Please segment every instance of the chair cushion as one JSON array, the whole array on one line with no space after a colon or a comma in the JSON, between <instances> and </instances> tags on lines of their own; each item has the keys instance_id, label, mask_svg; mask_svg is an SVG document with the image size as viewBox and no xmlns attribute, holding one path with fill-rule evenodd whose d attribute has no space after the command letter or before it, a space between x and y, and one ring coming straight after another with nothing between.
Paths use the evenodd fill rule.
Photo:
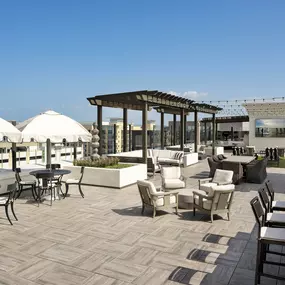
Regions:
<instances>
[{"instance_id":1,"label":"chair cushion","mask_svg":"<svg viewBox=\"0 0 285 285\"><path fill-rule=\"evenodd\" d=\"M36 181L20 181L19 184L22 185L31 185L36 184Z\"/></svg>"},{"instance_id":2,"label":"chair cushion","mask_svg":"<svg viewBox=\"0 0 285 285\"><path fill-rule=\"evenodd\" d=\"M158 157L157 160L159 163L171 164L175 164L179 165L179 161L180 162L178 159L168 158L162 158Z\"/></svg>"},{"instance_id":3,"label":"chair cushion","mask_svg":"<svg viewBox=\"0 0 285 285\"><path fill-rule=\"evenodd\" d=\"M156 205L159 206L163 206L164 204L164 197L158 197L158 199L156 201ZM175 204L176 202L176 196L174 195L170 195L170 204Z\"/></svg>"},{"instance_id":4,"label":"chair cushion","mask_svg":"<svg viewBox=\"0 0 285 285\"><path fill-rule=\"evenodd\" d=\"M164 187L167 189L171 189L184 188L185 186L185 182L179 179L164 179Z\"/></svg>"},{"instance_id":5,"label":"chair cushion","mask_svg":"<svg viewBox=\"0 0 285 285\"><path fill-rule=\"evenodd\" d=\"M283 223L285 224L285 214L281 213L268 213L266 217L266 221L272 222Z\"/></svg>"},{"instance_id":6,"label":"chair cushion","mask_svg":"<svg viewBox=\"0 0 285 285\"><path fill-rule=\"evenodd\" d=\"M172 158L178 160L179 160L183 157L184 153L185 152L179 151L177 152L175 152Z\"/></svg>"},{"instance_id":7,"label":"chair cushion","mask_svg":"<svg viewBox=\"0 0 285 285\"><path fill-rule=\"evenodd\" d=\"M3 197L6 199L1 199L0 202L0 204L5 204L8 200L8 198L7 197Z\"/></svg>"},{"instance_id":8,"label":"chair cushion","mask_svg":"<svg viewBox=\"0 0 285 285\"><path fill-rule=\"evenodd\" d=\"M157 192L157 190L152 182L145 180L139 180L138 179L137 184L142 185L148 187L150 194L156 194Z\"/></svg>"},{"instance_id":9,"label":"chair cushion","mask_svg":"<svg viewBox=\"0 0 285 285\"><path fill-rule=\"evenodd\" d=\"M181 171L180 167L163 167L162 170L162 174L163 178L168 179L179 179L181 176Z\"/></svg>"},{"instance_id":10,"label":"chair cushion","mask_svg":"<svg viewBox=\"0 0 285 285\"><path fill-rule=\"evenodd\" d=\"M79 183L79 180L77 179L67 179L65 182L65 183L70 184L75 183L73 184L78 183Z\"/></svg>"},{"instance_id":11,"label":"chair cushion","mask_svg":"<svg viewBox=\"0 0 285 285\"><path fill-rule=\"evenodd\" d=\"M212 201L210 200L206 200L208 199L203 198L203 202L202 207L207 210L211 210L212 205ZM196 196L195 195L194 202L196 205L199 205L199 198Z\"/></svg>"},{"instance_id":12,"label":"chair cushion","mask_svg":"<svg viewBox=\"0 0 285 285\"><path fill-rule=\"evenodd\" d=\"M213 196L213 187L218 185L216 184L218 183L208 182L206 183L204 183L200 185L200 190L201 190L205 191L208 195Z\"/></svg>"},{"instance_id":13,"label":"chair cushion","mask_svg":"<svg viewBox=\"0 0 285 285\"><path fill-rule=\"evenodd\" d=\"M272 201L272 207L280 208L284 208L285 210L285 201Z\"/></svg>"},{"instance_id":14,"label":"chair cushion","mask_svg":"<svg viewBox=\"0 0 285 285\"><path fill-rule=\"evenodd\" d=\"M285 229L283 228L277 228L261 227L260 236L262 239L269 240L273 240L278 241L285 242Z\"/></svg>"},{"instance_id":15,"label":"chair cushion","mask_svg":"<svg viewBox=\"0 0 285 285\"><path fill-rule=\"evenodd\" d=\"M227 191L228 190L230 191L235 189L235 185L233 184L229 184L225 185L217 185L212 187L212 188L214 191L217 190Z\"/></svg>"},{"instance_id":16,"label":"chair cushion","mask_svg":"<svg viewBox=\"0 0 285 285\"><path fill-rule=\"evenodd\" d=\"M212 182L215 183L220 184L218 185L230 184L232 183L233 173L233 171L229 170L216 169Z\"/></svg>"}]
</instances>

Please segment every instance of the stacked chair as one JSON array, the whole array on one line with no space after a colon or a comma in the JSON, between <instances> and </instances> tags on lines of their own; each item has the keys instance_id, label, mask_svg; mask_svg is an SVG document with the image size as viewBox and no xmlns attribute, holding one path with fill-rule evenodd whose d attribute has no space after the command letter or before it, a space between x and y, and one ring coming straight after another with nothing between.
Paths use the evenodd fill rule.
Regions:
<instances>
[{"instance_id":1,"label":"stacked chair","mask_svg":"<svg viewBox=\"0 0 285 285\"><path fill-rule=\"evenodd\" d=\"M261 276L272 278L285 281L285 277L279 276L264 272L264 264L268 264L278 266L285 266L285 263L273 261L268 260L268 254L271 254L281 256L285 256L285 254L280 251L275 251L271 250L271 245L278 245L285 246L285 213L277 213L273 212L274 210L283 211L285 210L285 206L283 201L274 201L274 193L272 185L269 181L266 183L266 187L262 187L259 191L258 190L260 199L258 197L254 197L250 202L258 226L257 249L256 264L255 285L260 284Z\"/></svg>"}]
</instances>

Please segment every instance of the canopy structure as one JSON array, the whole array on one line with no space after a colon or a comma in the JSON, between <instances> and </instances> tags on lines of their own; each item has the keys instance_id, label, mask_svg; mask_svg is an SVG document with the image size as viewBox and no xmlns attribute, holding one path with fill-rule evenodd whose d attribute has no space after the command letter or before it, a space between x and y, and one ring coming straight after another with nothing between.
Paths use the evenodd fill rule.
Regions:
<instances>
[{"instance_id":1,"label":"canopy structure","mask_svg":"<svg viewBox=\"0 0 285 285\"><path fill-rule=\"evenodd\" d=\"M58 113L51 110L49 110L25 121L21 123L17 126L22 132L22 138L24 142L28 142L32 141L39 142L47 142L47 164L51 164L51 143L61 143L65 140L67 142L76 142L80 141L85 142L91 142L92 135L79 123L69 117Z\"/></svg>"},{"instance_id":2,"label":"canopy structure","mask_svg":"<svg viewBox=\"0 0 285 285\"><path fill-rule=\"evenodd\" d=\"M83 142L87 142L91 141L91 134L79 123L71 118L53 111L49 110L39 115L29 119L17 125L17 128L22 131L22 137L23 141L28 142L32 141L41 142L46 142L48 138L53 143L61 143L64 139L68 142L76 142L80 140Z\"/></svg>"},{"instance_id":3,"label":"canopy structure","mask_svg":"<svg viewBox=\"0 0 285 285\"><path fill-rule=\"evenodd\" d=\"M0 141L10 142L14 143L21 142L22 140L22 135L20 131L14 126L9 122L1 118L0 119Z\"/></svg>"},{"instance_id":4,"label":"canopy structure","mask_svg":"<svg viewBox=\"0 0 285 285\"><path fill-rule=\"evenodd\" d=\"M195 122L195 127L198 123L197 114L199 112L212 114L214 119L216 113L223 109L212 105L203 103L196 103L192 100L156 90L148 91L150 90L140 90L142 91L137 91L100 95L87 98L91 105L97 106L97 121L99 132L99 137L102 130L102 107L123 108L123 143L124 151L128 151L127 130L127 110L137 110L142 111L142 135L143 157L145 163L147 159L147 112L153 108L161 113L161 148L164 148L164 134L163 130L164 122L164 114L173 114L173 119L176 123L176 115L180 115L180 147L183 151L186 135L185 137L186 129L186 115L191 112L194 112ZM197 145L198 129L196 126L195 131L195 150L197 150ZM99 154L102 154L102 147L100 144L99 149ZM176 133L174 129L174 137Z\"/></svg>"}]
</instances>

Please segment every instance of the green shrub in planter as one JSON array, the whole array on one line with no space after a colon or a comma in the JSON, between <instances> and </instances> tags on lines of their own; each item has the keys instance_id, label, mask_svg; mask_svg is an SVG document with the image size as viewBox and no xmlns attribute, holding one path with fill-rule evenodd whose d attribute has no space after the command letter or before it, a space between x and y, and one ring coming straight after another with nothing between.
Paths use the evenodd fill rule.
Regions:
<instances>
[{"instance_id":1,"label":"green shrub in planter","mask_svg":"<svg viewBox=\"0 0 285 285\"><path fill-rule=\"evenodd\" d=\"M74 160L73 163L74 166L78 166L93 167L105 168L108 167L113 167L119 164L119 159L115 157L107 157L105 158L100 158L96 160L86 159Z\"/></svg>"}]
</instances>

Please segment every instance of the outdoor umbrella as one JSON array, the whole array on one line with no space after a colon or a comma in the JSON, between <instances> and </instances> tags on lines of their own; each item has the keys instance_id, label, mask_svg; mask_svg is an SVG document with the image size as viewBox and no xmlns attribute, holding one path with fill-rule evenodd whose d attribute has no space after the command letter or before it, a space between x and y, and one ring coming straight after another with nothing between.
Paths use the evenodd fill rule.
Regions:
<instances>
[{"instance_id":1,"label":"outdoor umbrella","mask_svg":"<svg viewBox=\"0 0 285 285\"><path fill-rule=\"evenodd\" d=\"M22 131L22 137L23 141L27 142L31 141L42 142L47 142L47 164L51 163L50 143L61 143L65 140L67 142L78 142L79 140L83 142L90 142L92 137L90 133L79 123L69 117L58 113L51 110L49 110L25 121L17 125L18 129Z\"/></svg>"},{"instance_id":2,"label":"outdoor umbrella","mask_svg":"<svg viewBox=\"0 0 285 285\"><path fill-rule=\"evenodd\" d=\"M1 118L0 119L0 141L3 142L12 142L12 169L15 170L16 166L16 147L15 143L23 141L22 140L22 135L20 131L14 126L9 122Z\"/></svg>"},{"instance_id":3,"label":"outdoor umbrella","mask_svg":"<svg viewBox=\"0 0 285 285\"><path fill-rule=\"evenodd\" d=\"M22 140L22 135L20 131L14 126L9 122L1 118L0 119L0 141L3 142L3 141L15 143L23 141Z\"/></svg>"}]
</instances>

